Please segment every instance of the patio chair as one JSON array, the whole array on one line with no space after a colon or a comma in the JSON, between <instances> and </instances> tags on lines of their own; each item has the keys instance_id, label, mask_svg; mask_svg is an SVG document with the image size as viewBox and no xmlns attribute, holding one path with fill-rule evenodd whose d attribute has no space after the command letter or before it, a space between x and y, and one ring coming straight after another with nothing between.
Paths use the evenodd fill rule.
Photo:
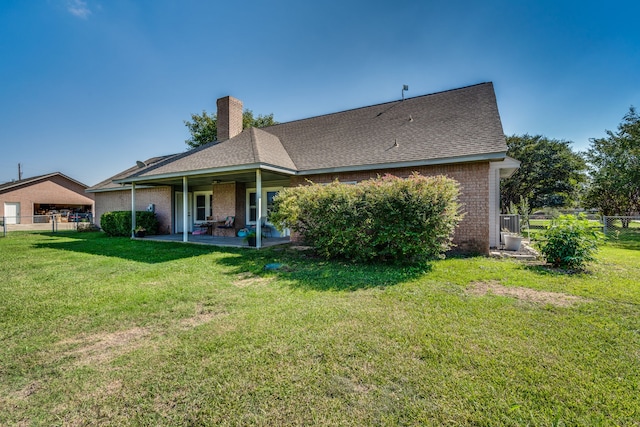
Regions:
<instances>
[{"instance_id":1,"label":"patio chair","mask_svg":"<svg viewBox=\"0 0 640 427\"><path fill-rule=\"evenodd\" d=\"M227 216L223 225L219 225L218 228L225 229L233 229L234 227L235 217L233 216Z\"/></svg>"},{"instance_id":2,"label":"patio chair","mask_svg":"<svg viewBox=\"0 0 640 427\"><path fill-rule=\"evenodd\" d=\"M271 226L266 224L266 221L267 219L263 217L261 227L262 235L266 237L272 237L272 228Z\"/></svg>"}]
</instances>

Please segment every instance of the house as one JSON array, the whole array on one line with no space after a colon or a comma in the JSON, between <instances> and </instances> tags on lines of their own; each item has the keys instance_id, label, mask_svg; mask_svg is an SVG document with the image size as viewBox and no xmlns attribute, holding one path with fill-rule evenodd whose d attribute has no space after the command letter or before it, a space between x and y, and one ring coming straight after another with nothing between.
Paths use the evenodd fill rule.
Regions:
<instances>
[{"instance_id":1,"label":"house","mask_svg":"<svg viewBox=\"0 0 640 427\"><path fill-rule=\"evenodd\" d=\"M29 224L49 221L51 215L56 215L63 221L67 219L67 214L75 212L82 213L92 213L94 209L94 195L86 193L87 186L59 172L47 174L0 184L0 217L4 217L7 224Z\"/></svg>"},{"instance_id":2,"label":"house","mask_svg":"<svg viewBox=\"0 0 640 427\"><path fill-rule=\"evenodd\" d=\"M454 242L460 250L486 253L499 242L499 180L517 169L519 162L506 156L507 149L492 82L309 118L262 128L242 129L242 102L229 96L217 100L218 141L178 154L150 159L89 189L96 197L96 217L107 210L156 209L163 231L183 234L184 242L195 225L213 218L217 220L234 215L237 227L268 222L268 214L274 194L285 187L303 185L308 182L327 183L334 181L356 182L388 173L405 178L414 172L426 175L447 175L460 183L462 201L466 214L454 234Z\"/></svg>"},{"instance_id":3,"label":"house","mask_svg":"<svg viewBox=\"0 0 640 427\"><path fill-rule=\"evenodd\" d=\"M161 162L179 155L168 155L148 159L144 162L140 161L134 166L111 177L87 189L88 194L93 194L96 200L94 222L99 226L101 216L106 212L132 210L132 186L118 183L121 180L133 175L138 171L149 168ZM159 222L159 233L166 234L177 232L173 224L172 208L175 197L173 186L166 185L137 185L134 200L135 210L153 210Z\"/></svg>"}]
</instances>

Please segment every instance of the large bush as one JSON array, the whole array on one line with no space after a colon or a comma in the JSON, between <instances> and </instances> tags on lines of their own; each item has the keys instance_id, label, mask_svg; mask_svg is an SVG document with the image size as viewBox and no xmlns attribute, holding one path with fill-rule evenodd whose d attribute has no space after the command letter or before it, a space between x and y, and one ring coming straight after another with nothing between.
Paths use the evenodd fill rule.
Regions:
<instances>
[{"instance_id":1,"label":"large bush","mask_svg":"<svg viewBox=\"0 0 640 427\"><path fill-rule=\"evenodd\" d=\"M100 222L101 227L108 236L131 236L132 230L131 211L113 211L102 214ZM158 227L158 222L154 212L136 211L136 225L145 229L147 234L152 235L157 233Z\"/></svg>"},{"instance_id":2,"label":"large bush","mask_svg":"<svg viewBox=\"0 0 640 427\"><path fill-rule=\"evenodd\" d=\"M461 217L458 200L459 189L456 181L442 176L428 177L414 174L406 180L390 175L352 185L335 182L329 185L313 184L306 186L285 189L274 198L274 207L269 219L280 229L287 228L299 233L307 243L315 247L319 254L327 258L346 258L358 261L385 260L408 262L442 257L445 251L451 248L454 230Z\"/></svg>"},{"instance_id":3,"label":"large bush","mask_svg":"<svg viewBox=\"0 0 640 427\"><path fill-rule=\"evenodd\" d=\"M561 215L551 221L550 225L545 231L542 236L542 242L540 246L541 251L545 259L556 267L571 268L582 268L588 262L593 260L598 248L598 244L603 240L604 235L593 227L584 215L577 217L573 215Z\"/></svg>"}]
</instances>

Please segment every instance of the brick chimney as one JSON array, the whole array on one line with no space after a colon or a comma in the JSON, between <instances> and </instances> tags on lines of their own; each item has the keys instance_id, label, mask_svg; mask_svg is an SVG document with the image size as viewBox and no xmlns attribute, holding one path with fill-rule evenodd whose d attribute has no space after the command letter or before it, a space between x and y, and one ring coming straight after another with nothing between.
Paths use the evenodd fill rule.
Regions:
<instances>
[{"instance_id":1,"label":"brick chimney","mask_svg":"<svg viewBox=\"0 0 640 427\"><path fill-rule=\"evenodd\" d=\"M242 116L243 106L242 101L239 100L230 96L226 96L217 100L217 141L223 141L232 138L242 132Z\"/></svg>"}]
</instances>

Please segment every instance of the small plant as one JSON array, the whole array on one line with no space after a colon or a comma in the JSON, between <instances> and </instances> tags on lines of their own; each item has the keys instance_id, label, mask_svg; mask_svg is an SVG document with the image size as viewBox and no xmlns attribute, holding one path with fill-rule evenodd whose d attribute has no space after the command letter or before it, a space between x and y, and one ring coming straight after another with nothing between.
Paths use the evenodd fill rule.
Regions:
<instances>
[{"instance_id":1,"label":"small plant","mask_svg":"<svg viewBox=\"0 0 640 427\"><path fill-rule=\"evenodd\" d=\"M246 234L243 239L243 241L249 244L249 246L256 246L256 242L257 234L255 229L248 229L247 233ZM263 234L261 234L261 239L267 237Z\"/></svg>"},{"instance_id":2,"label":"small plant","mask_svg":"<svg viewBox=\"0 0 640 427\"><path fill-rule=\"evenodd\" d=\"M146 228L140 225L141 226L137 226L133 231L134 232L134 236L139 238L147 236L146 235Z\"/></svg>"},{"instance_id":3,"label":"small plant","mask_svg":"<svg viewBox=\"0 0 640 427\"><path fill-rule=\"evenodd\" d=\"M545 259L555 267L582 269L586 263L594 260L594 254L598 251L598 246L604 239L603 234L592 227L584 215L577 217L573 215L561 215L551 221L550 225L543 234L542 242L540 246L541 252Z\"/></svg>"}]
</instances>

